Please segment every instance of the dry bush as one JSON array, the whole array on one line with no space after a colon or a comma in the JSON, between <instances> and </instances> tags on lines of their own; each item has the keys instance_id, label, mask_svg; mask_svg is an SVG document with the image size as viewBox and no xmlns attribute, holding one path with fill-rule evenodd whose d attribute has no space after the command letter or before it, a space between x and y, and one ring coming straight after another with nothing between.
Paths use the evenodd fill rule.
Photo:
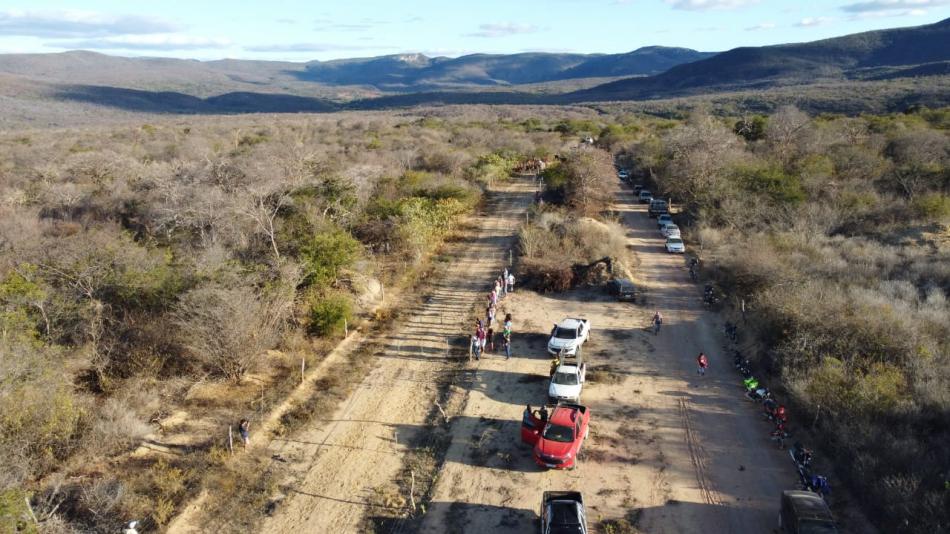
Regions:
<instances>
[{"instance_id":1,"label":"dry bush","mask_svg":"<svg viewBox=\"0 0 950 534\"><path fill-rule=\"evenodd\" d=\"M182 334L182 341L192 357L214 375L239 381L245 373L255 368L264 351L273 347L278 341L282 324L290 310L284 301L285 295L261 296L249 287L224 288L220 287L206 287L193 290L183 296L176 310L176 324Z\"/></svg>"}]
</instances>

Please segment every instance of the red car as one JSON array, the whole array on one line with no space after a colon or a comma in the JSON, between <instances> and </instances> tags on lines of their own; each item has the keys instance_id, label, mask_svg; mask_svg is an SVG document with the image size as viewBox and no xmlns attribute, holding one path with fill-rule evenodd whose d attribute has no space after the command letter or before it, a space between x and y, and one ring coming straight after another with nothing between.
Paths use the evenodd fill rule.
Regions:
<instances>
[{"instance_id":1,"label":"red car","mask_svg":"<svg viewBox=\"0 0 950 534\"><path fill-rule=\"evenodd\" d=\"M533 445L533 457L540 466L555 469L573 469L576 465L576 457L589 432L590 413L587 407L575 404L559 404L552 409L545 422L538 411L525 415L522 422L521 437L523 442Z\"/></svg>"}]
</instances>

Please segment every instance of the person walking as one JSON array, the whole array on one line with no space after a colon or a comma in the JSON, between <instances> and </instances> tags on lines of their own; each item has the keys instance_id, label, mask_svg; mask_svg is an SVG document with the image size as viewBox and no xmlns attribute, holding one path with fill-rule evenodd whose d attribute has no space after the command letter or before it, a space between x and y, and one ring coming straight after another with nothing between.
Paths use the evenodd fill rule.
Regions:
<instances>
[{"instance_id":1,"label":"person walking","mask_svg":"<svg viewBox=\"0 0 950 534\"><path fill-rule=\"evenodd\" d=\"M486 333L487 341L487 352L491 353L494 352L494 330L490 325L487 329L487 335Z\"/></svg>"},{"instance_id":2,"label":"person walking","mask_svg":"<svg viewBox=\"0 0 950 534\"><path fill-rule=\"evenodd\" d=\"M496 307L492 305L489 305L486 310L487 325L489 328L493 326L496 314Z\"/></svg>"},{"instance_id":3,"label":"person walking","mask_svg":"<svg viewBox=\"0 0 950 534\"><path fill-rule=\"evenodd\" d=\"M476 360L480 360L480 344L477 332L472 335L471 340L471 354L473 354Z\"/></svg>"},{"instance_id":4,"label":"person walking","mask_svg":"<svg viewBox=\"0 0 950 534\"><path fill-rule=\"evenodd\" d=\"M512 293L514 289L515 279L513 273L509 273L506 280L507 284L507 288L506 288L508 293Z\"/></svg>"},{"instance_id":5,"label":"person walking","mask_svg":"<svg viewBox=\"0 0 950 534\"><path fill-rule=\"evenodd\" d=\"M503 338L504 340L504 347L506 356L506 360L509 360L511 356L511 340L510 331L508 331L506 336L505 334Z\"/></svg>"},{"instance_id":6,"label":"person walking","mask_svg":"<svg viewBox=\"0 0 950 534\"><path fill-rule=\"evenodd\" d=\"M246 452L250 440L249 435L249 428L250 422L246 419L241 419L239 426L239 432L243 443L243 447Z\"/></svg>"},{"instance_id":7,"label":"person walking","mask_svg":"<svg viewBox=\"0 0 950 534\"><path fill-rule=\"evenodd\" d=\"M480 353L484 352L486 346L487 336L487 332L484 327L480 327L477 331L478 339L479 339Z\"/></svg>"},{"instance_id":8,"label":"person walking","mask_svg":"<svg viewBox=\"0 0 950 534\"><path fill-rule=\"evenodd\" d=\"M698 374L704 377L708 364L708 359L704 352L700 352L697 358L698 368Z\"/></svg>"},{"instance_id":9,"label":"person walking","mask_svg":"<svg viewBox=\"0 0 950 534\"><path fill-rule=\"evenodd\" d=\"M655 337L658 333L662 324L663 320L662 314L657 310L654 315L652 320L654 333Z\"/></svg>"}]
</instances>

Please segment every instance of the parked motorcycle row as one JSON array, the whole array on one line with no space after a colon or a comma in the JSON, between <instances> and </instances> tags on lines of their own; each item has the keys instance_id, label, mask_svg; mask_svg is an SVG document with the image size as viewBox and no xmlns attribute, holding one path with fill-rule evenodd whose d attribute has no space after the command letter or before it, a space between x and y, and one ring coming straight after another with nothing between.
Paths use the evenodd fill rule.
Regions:
<instances>
[{"instance_id":1,"label":"parked motorcycle row","mask_svg":"<svg viewBox=\"0 0 950 534\"><path fill-rule=\"evenodd\" d=\"M763 407L763 416L772 426L769 436L772 441L776 442L779 448L785 448L786 441L794 437L788 425L788 415L785 406L776 400L769 389L755 377L752 364L739 350L735 350L734 367L742 377L742 382L746 397L753 402L761 403ZM799 477L800 488L817 494L827 500L831 490L827 477L816 473L811 466L813 452L798 441L788 448L789 455L795 464ZM738 326L727 322L725 328L727 337L735 343L738 338Z\"/></svg>"}]
</instances>

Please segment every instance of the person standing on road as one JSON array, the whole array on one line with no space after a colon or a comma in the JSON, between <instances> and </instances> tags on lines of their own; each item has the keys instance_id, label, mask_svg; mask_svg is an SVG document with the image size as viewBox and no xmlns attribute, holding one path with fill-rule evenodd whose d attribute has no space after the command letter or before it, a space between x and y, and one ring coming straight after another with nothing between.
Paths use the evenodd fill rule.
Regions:
<instances>
[{"instance_id":1,"label":"person standing on road","mask_svg":"<svg viewBox=\"0 0 950 534\"><path fill-rule=\"evenodd\" d=\"M494 330L490 325L487 329L487 335L486 333L487 341L487 352L491 353L494 352Z\"/></svg>"},{"instance_id":2,"label":"person standing on road","mask_svg":"<svg viewBox=\"0 0 950 534\"><path fill-rule=\"evenodd\" d=\"M506 331L503 337L504 341L504 347L506 356L506 360L509 360L511 356L511 336L510 331Z\"/></svg>"},{"instance_id":3,"label":"person standing on road","mask_svg":"<svg viewBox=\"0 0 950 534\"><path fill-rule=\"evenodd\" d=\"M658 335L663 319L662 314L657 310L654 315L652 321L653 325L654 335Z\"/></svg>"},{"instance_id":4,"label":"person standing on road","mask_svg":"<svg viewBox=\"0 0 950 534\"><path fill-rule=\"evenodd\" d=\"M506 289L508 293L512 293L514 289L515 279L513 273L508 272L510 273L507 275L506 284Z\"/></svg>"},{"instance_id":5,"label":"person standing on road","mask_svg":"<svg viewBox=\"0 0 950 534\"><path fill-rule=\"evenodd\" d=\"M698 374L704 377L706 369L708 366L708 359L704 352L700 352L697 358L698 368Z\"/></svg>"}]
</instances>

